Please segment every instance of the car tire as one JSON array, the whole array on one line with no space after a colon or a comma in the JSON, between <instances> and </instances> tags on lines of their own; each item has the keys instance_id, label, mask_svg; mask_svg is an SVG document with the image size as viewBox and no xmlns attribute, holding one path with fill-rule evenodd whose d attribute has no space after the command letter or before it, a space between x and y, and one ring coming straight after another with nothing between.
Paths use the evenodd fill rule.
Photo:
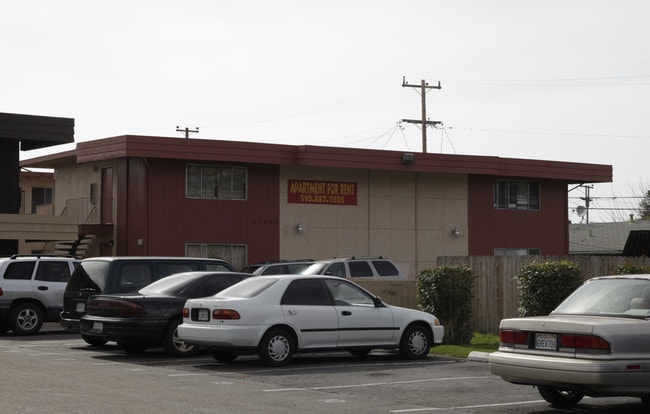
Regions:
<instances>
[{"instance_id":1,"label":"car tire","mask_svg":"<svg viewBox=\"0 0 650 414\"><path fill-rule=\"evenodd\" d=\"M642 402L643 406L645 409L649 409L650 407L650 395L649 395L642 397Z\"/></svg>"},{"instance_id":2,"label":"car tire","mask_svg":"<svg viewBox=\"0 0 650 414\"><path fill-rule=\"evenodd\" d=\"M42 326L44 317L43 312L39 305L33 303L25 302L24 303L20 303L12 310L9 320L9 326L15 334L23 336L36 334Z\"/></svg>"},{"instance_id":3,"label":"car tire","mask_svg":"<svg viewBox=\"0 0 650 414\"><path fill-rule=\"evenodd\" d=\"M187 357L195 354L197 350L196 346L188 344L181 339L178 335L178 326L182 323L182 319L175 319L177 320L172 320L165 330L162 341L163 349L168 356L177 358L180 357Z\"/></svg>"},{"instance_id":4,"label":"car tire","mask_svg":"<svg viewBox=\"0 0 650 414\"><path fill-rule=\"evenodd\" d=\"M560 388L541 385L537 387L538 391L542 398L554 406L565 408L568 408L574 406L584 398L584 394L578 392L570 388Z\"/></svg>"},{"instance_id":5,"label":"car tire","mask_svg":"<svg viewBox=\"0 0 650 414\"><path fill-rule=\"evenodd\" d=\"M287 365L290 361L294 352L294 342L292 337L285 329L272 329L264 335L258 347L258 353L261 360L265 365L277 367Z\"/></svg>"},{"instance_id":6,"label":"car tire","mask_svg":"<svg viewBox=\"0 0 650 414\"><path fill-rule=\"evenodd\" d=\"M131 354L141 354L145 352L148 348L149 347L147 344L139 343L121 342L117 342L118 346L123 349L126 353Z\"/></svg>"},{"instance_id":7,"label":"car tire","mask_svg":"<svg viewBox=\"0 0 650 414\"><path fill-rule=\"evenodd\" d=\"M429 353L432 344L431 335L425 327L419 324L415 324L407 327L402 336L399 347L400 354L407 359L421 359L426 358Z\"/></svg>"},{"instance_id":8,"label":"car tire","mask_svg":"<svg viewBox=\"0 0 650 414\"><path fill-rule=\"evenodd\" d=\"M0 321L0 334L5 333L10 330L10 328L7 321Z\"/></svg>"},{"instance_id":9,"label":"car tire","mask_svg":"<svg viewBox=\"0 0 650 414\"><path fill-rule=\"evenodd\" d=\"M105 345L108 341L108 340L98 337L87 335L83 335L82 333L82 339L88 344L92 346L101 346Z\"/></svg>"},{"instance_id":10,"label":"car tire","mask_svg":"<svg viewBox=\"0 0 650 414\"><path fill-rule=\"evenodd\" d=\"M216 350L212 352L212 354L213 358L217 361L221 363L230 363L234 361L238 356L238 355L228 351L218 350Z\"/></svg>"}]
</instances>

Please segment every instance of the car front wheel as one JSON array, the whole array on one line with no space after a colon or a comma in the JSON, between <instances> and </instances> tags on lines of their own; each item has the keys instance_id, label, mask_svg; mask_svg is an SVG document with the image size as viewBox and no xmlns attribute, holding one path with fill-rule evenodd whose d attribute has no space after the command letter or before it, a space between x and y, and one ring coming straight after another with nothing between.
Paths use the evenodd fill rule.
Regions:
<instances>
[{"instance_id":1,"label":"car front wheel","mask_svg":"<svg viewBox=\"0 0 650 414\"><path fill-rule=\"evenodd\" d=\"M258 347L259 358L268 366L283 366L289 363L293 355L294 351L293 339L289 333L283 329L274 329L266 333L266 334L262 339Z\"/></svg>"},{"instance_id":2,"label":"car front wheel","mask_svg":"<svg viewBox=\"0 0 650 414\"><path fill-rule=\"evenodd\" d=\"M582 400L585 395L570 388L561 388L546 386L538 386L538 391L543 398L552 405L565 408L572 407Z\"/></svg>"},{"instance_id":3,"label":"car front wheel","mask_svg":"<svg viewBox=\"0 0 650 414\"><path fill-rule=\"evenodd\" d=\"M32 335L37 333L40 329L43 323L43 312L38 305L31 303L19 303L11 313L9 321L9 325L15 334L20 335Z\"/></svg>"},{"instance_id":4,"label":"car front wheel","mask_svg":"<svg viewBox=\"0 0 650 414\"><path fill-rule=\"evenodd\" d=\"M411 325L406 328L402 337L399 348L400 352L405 358L412 359L421 359L426 358L431 347L431 337L428 331L421 325L415 324L416 325Z\"/></svg>"}]
</instances>

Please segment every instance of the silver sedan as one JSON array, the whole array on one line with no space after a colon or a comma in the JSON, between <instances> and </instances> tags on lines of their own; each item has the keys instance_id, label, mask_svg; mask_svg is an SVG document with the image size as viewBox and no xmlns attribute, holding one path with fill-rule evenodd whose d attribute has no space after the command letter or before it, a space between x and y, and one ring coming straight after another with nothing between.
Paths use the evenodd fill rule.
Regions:
<instances>
[{"instance_id":1,"label":"silver sedan","mask_svg":"<svg viewBox=\"0 0 650 414\"><path fill-rule=\"evenodd\" d=\"M642 398L644 406L650 406L650 275L600 276L589 280L574 292L548 316L505 319L500 324L500 349L489 356L489 364L491 372L512 383L535 385L542 397L554 406L569 407L575 405L586 395L594 397L609 396L630 396Z\"/></svg>"}]
</instances>

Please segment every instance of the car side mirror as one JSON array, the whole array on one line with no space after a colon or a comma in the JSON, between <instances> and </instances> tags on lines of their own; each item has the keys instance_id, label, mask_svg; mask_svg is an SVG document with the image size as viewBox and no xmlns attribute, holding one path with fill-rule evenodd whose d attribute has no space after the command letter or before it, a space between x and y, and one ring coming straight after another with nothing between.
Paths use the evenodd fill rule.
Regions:
<instances>
[{"instance_id":1,"label":"car side mirror","mask_svg":"<svg viewBox=\"0 0 650 414\"><path fill-rule=\"evenodd\" d=\"M373 298L374 306L377 307L384 307L385 305L383 301L380 297L376 296L374 297Z\"/></svg>"}]
</instances>

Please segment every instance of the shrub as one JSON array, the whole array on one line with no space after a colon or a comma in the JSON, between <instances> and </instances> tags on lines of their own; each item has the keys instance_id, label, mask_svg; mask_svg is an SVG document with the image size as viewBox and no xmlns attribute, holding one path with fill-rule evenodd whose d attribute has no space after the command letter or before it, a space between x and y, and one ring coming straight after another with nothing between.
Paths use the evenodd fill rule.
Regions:
<instances>
[{"instance_id":1,"label":"shrub","mask_svg":"<svg viewBox=\"0 0 650 414\"><path fill-rule=\"evenodd\" d=\"M520 295L520 299L518 312L520 316L534 316L547 315L560 304L563 300L584 282L578 264L567 261L551 261L542 263L533 263L522 265L516 277Z\"/></svg>"},{"instance_id":2,"label":"shrub","mask_svg":"<svg viewBox=\"0 0 650 414\"><path fill-rule=\"evenodd\" d=\"M474 278L472 269L465 266L454 265L427 269L420 272L417 282L418 303L422 310L434 314L441 322L445 328L444 342L452 344L468 344L473 335L472 324L473 290Z\"/></svg>"},{"instance_id":3,"label":"shrub","mask_svg":"<svg viewBox=\"0 0 650 414\"><path fill-rule=\"evenodd\" d=\"M650 274L650 266L645 266L638 264L631 263L629 260L618 266L617 270L617 274L621 275L626 274Z\"/></svg>"}]
</instances>

